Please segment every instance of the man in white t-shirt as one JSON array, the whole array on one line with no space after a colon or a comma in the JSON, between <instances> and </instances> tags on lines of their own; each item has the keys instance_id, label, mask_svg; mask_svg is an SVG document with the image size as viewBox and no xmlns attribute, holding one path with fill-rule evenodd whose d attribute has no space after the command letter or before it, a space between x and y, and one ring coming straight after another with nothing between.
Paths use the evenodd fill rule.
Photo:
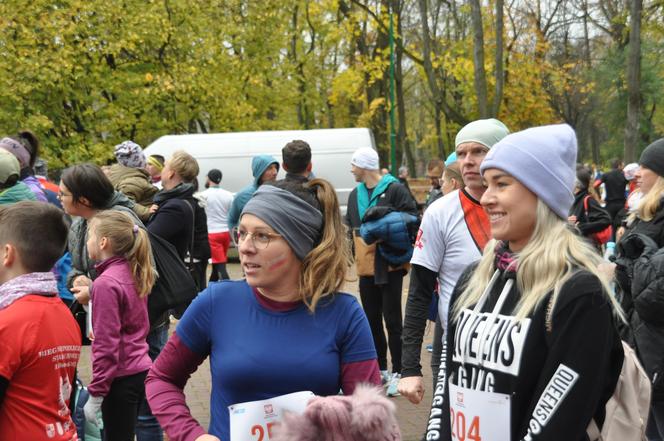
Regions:
<instances>
[{"instance_id":1,"label":"man in white t-shirt","mask_svg":"<svg viewBox=\"0 0 664 441\"><path fill-rule=\"evenodd\" d=\"M213 169L208 172L206 184L207 189L202 192L201 196L206 205L208 236L211 251L212 269L210 278L210 282L228 279L230 278L226 270L227 254L230 243L230 233L228 227L228 215L233 199L233 195L228 191L221 188L220 183L222 179L222 172L217 169Z\"/></svg>"},{"instance_id":2,"label":"man in white t-shirt","mask_svg":"<svg viewBox=\"0 0 664 441\"><path fill-rule=\"evenodd\" d=\"M428 313L428 309L437 281L439 298L438 307L444 333L447 326L449 300L458 279L466 266L480 258L483 249L490 238L490 228L488 218L479 202L485 190L480 173L480 165L489 149L509 133L507 126L495 119L486 119L472 122L463 127L458 133L455 140L455 148L465 187L447 194L430 205L424 214L411 261L412 269L402 337L402 377L397 390L415 404L421 402L424 392L420 361L421 346ZM439 356L431 359L435 382L440 361Z\"/></svg>"}]
</instances>

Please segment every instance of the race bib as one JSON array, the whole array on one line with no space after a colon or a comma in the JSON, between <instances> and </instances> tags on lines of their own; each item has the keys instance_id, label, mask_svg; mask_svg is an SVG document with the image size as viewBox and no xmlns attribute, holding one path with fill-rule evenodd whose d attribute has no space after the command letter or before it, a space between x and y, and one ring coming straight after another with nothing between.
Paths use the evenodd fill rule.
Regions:
<instances>
[{"instance_id":1,"label":"race bib","mask_svg":"<svg viewBox=\"0 0 664 441\"><path fill-rule=\"evenodd\" d=\"M264 400L236 404L229 406L230 422L230 435L231 441L267 441L271 439L271 433L273 425L282 419L284 411L294 412L299 414L303 413L310 399L314 397L313 392L307 391L303 391L280 396Z\"/></svg>"},{"instance_id":2,"label":"race bib","mask_svg":"<svg viewBox=\"0 0 664 441\"><path fill-rule=\"evenodd\" d=\"M472 390L449 384L450 417L451 435L452 441L511 441L510 395Z\"/></svg>"}]
</instances>

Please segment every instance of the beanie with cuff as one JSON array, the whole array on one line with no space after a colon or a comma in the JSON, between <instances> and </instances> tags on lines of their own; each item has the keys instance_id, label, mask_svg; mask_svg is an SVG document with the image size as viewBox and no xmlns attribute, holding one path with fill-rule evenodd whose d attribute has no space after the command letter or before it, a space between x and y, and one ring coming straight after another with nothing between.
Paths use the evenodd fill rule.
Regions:
<instances>
[{"instance_id":1,"label":"beanie with cuff","mask_svg":"<svg viewBox=\"0 0 664 441\"><path fill-rule=\"evenodd\" d=\"M502 139L509 134L509 129L500 121L491 117L490 119L482 119L471 122L465 125L457 134L455 140L455 148L464 143L471 142L479 143L489 149Z\"/></svg>"},{"instance_id":2,"label":"beanie with cuff","mask_svg":"<svg viewBox=\"0 0 664 441\"><path fill-rule=\"evenodd\" d=\"M644 151L643 151L639 160L639 165L647 168L653 171L659 176L664 176L664 137L648 145Z\"/></svg>"},{"instance_id":3,"label":"beanie with cuff","mask_svg":"<svg viewBox=\"0 0 664 441\"><path fill-rule=\"evenodd\" d=\"M378 153L373 149L369 147L362 147L354 152L351 160L351 164L362 169L375 170L379 170L379 160Z\"/></svg>"},{"instance_id":4,"label":"beanie with cuff","mask_svg":"<svg viewBox=\"0 0 664 441\"><path fill-rule=\"evenodd\" d=\"M482 175L488 169L499 169L511 175L532 192L541 200L558 216L563 219L567 219L570 208L574 200L573 192L576 176L577 140L574 130L568 124L559 124L532 128L508 135L494 146L486 156L480 167Z\"/></svg>"}]
</instances>

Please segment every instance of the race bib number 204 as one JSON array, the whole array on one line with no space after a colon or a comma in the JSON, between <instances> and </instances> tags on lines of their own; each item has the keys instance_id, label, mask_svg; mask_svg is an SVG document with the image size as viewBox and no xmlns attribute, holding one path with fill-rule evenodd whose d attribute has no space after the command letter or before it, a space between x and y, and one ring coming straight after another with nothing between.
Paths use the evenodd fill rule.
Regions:
<instances>
[{"instance_id":1,"label":"race bib number 204","mask_svg":"<svg viewBox=\"0 0 664 441\"><path fill-rule=\"evenodd\" d=\"M275 397L270 399L236 404L229 406L230 422L230 435L231 441L270 441L273 426L280 421L285 411L296 413L303 413L309 400L314 397L313 392L303 391Z\"/></svg>"},{"instance_id":2,"label":"race bib number 204","mask_svg":"<svg viewBox=\"0 0 664 441\"><path fill-rule=\"evenodd\" d=\"M452 441L511 441L510 395L486 392L468 389L449 384L450 417L451 437Z\"/></svg>"}]
</instances>

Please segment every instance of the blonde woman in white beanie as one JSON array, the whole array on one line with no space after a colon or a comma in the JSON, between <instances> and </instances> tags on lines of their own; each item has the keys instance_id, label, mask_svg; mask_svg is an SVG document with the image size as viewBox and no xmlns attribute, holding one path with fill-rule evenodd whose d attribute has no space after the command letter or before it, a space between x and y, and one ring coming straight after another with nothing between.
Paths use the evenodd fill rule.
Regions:
<instances>
[{"instance_id":1,"label":"blonde woman in white beanie","mask_svg":"<svg viewBox=\"0 0 664 441\"><path fill-rule=\"evenodd\" d=\"M463 432L467 439L502 440L556 440L579 441L588 439L585 431L593 420L601 430L605 415L605 405L615 389L623 361L623 350L614 325L619 307L608 293L608 285L598 269L601 259L591 246L571 230L567 223L567 214L573 200L577 146L574 131L565 124L530 129L507 136L490 150L480 167L487 189L480 200L489 217L492 237L478 263L470 266L459 280L451 299L448 328L427 439L458 440Z\"/></svg>"}]
</instances>

